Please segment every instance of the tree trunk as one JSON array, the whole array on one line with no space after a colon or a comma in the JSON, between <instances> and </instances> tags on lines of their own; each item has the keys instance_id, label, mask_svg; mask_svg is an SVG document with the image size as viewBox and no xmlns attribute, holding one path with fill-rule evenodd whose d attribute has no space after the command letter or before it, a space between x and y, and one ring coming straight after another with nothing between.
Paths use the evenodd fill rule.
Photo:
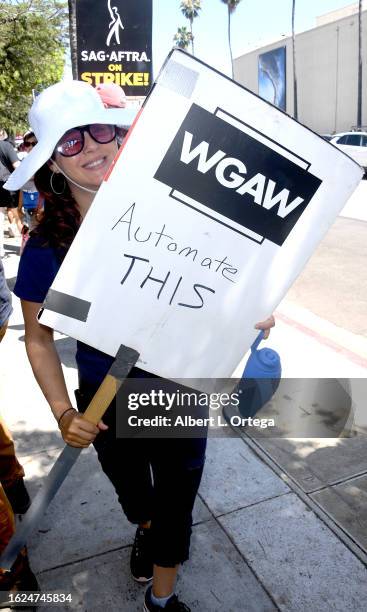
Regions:
<instances>
[{"instance_id":1,"label":"tree trunk","mask_svg":"<svg viewBox=\"0 0 367 612\"><path fill-rule=\"evenodd\" d=\"M295 11L295 0L293 0L292 5L292 36L293 58L293 78L294 100L294 118L298 121L298 108L297 89L296 66L296 62L295 39L295 31L294 27Z\"/></svg>"},{"instance_id":2,"label":"tree trunk","mask_svg":"<svg viewBox=\"0 0 367 612\"><path fill-rule=\"evenodd\" d=\"M361 129L362 123L362 0L359 0L359 28L358 51L358 87L357 116L357 127Z\"/></svg>"},{"instance_id":3,"label":"tree trunk","mask_svg":"<svg viewBox=\"0 0 367 612\"><path fill-rule=\"evenodd\" d=\"M234 81L234 73L233 58L231 44L231 12L229 4L228 5L228 39L230 55L231 64L232 78Z\"/></svg>"},{"instance_id":4,"label":"tree trunk","mask_svg":"<svg viewBox=\"0 0 367 612\"><path fill-rule=\"evenodd\" d=\"M77 45L76 22L76 0L68 0L69 20L69 36L70 40L71 60L72 73L73 79L78 79L77 62Z\"/></svg>"},{"instance_id":5,"label":"tree trunk","mask_svg":"<svg viewBox=\"0 0 367 612\"><path fill-rule=\"evenodd\" d=\"M190 19L190 23L191 41L192 55L194 55L194 45L193 28L193 19Z\"/></svg>"}]
</instances>

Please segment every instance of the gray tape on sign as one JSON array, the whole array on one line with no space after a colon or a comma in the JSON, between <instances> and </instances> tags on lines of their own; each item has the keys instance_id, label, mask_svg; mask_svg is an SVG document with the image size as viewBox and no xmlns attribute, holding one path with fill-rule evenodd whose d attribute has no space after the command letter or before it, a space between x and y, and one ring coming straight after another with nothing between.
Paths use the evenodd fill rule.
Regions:
<instances>
[{"instance_id":1,"label":"gray tape on sign","mask_svg":"<svg viewBox=\"0 0 367 612\"><path fill-rule=\"evenodd\" d=\"M46 297L43 307L46 309L86 323L91 303L85 300L51 289L50 289Z\"/></svg>"},{"instance_id":2,"label":"gray tape on sign","mask_svg":"<svg viewBox=\"0 0 367 612\"><path fill-rule=\"evenodd\" d=\"M172 90L178 94L190 99L195 88L199 75L197 72L175 61L171 61L167 65L158 79L158 84Z\"/></svg>"}]
</instances>

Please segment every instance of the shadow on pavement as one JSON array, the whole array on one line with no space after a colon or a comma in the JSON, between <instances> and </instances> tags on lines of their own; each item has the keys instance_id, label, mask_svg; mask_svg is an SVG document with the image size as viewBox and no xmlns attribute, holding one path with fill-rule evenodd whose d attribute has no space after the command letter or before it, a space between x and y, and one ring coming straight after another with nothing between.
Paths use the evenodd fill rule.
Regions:
<instances>
[{"instance_id":1,"label":"shadow on pavement","mask_svg":"<svg viewBox=\"0 0 367 612\"><path fill-rule=\"evenodd\" d=\"M8 329L13 330L21 331L25 329L24 324L21 324L17 325L10 325L9 324Z\"/></svg>"},{"instance_id":2,"label":"shadow on pavement","mask_svg":"<svg viewBox=\"0 0 367 612\"><path fill-rule=\"evenodd\" d=\"M20 246L5 244L4 243L5 256L7 256L9 254L13 254L20 255Z\"/></svg>"},{"instance_id":3,"label":"shadow on pavement","mask_svg":"<svg viewBox=\"0 0 367 612\"><path fill-rule=\"evenodd\" d=\"M64 444L58 431L52 431L33 430L29 431L17 431L12 433L16 441L16 451L17 455L33 455L57 448ZM20 421L19 425L23 424ZM41 457L39 460L42 462Z\"/></svg>"},{"instance_id":4,"label":"shadow on pavement","mask_svg":"<svg viewBox=\"0 0 367 612\"><path fill-rule=\"evenodd\" d=\"M8 278L7 280L7 284L10 290L11 292L12 290L13 292L17 277L15 276L16 277Z\"/></svg>"},{"instance_id":5,"label":"shadow on pavement","mask_svg":"<svg viewBox=\"0 0 367 612\"><path fill-rule=\"evenodd\" d=\"M60 358L62 364L69 368L76 368L75 354L76 352L76 339L69 337L59 339L55 340L55 345Z\"/></svg>"}]
</instances>

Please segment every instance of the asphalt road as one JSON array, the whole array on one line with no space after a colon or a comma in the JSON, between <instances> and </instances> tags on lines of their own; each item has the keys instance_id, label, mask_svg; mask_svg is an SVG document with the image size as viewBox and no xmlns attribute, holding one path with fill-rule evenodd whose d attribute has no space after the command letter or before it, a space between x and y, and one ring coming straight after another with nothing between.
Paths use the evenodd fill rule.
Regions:
<instances>
[{"instance_id":1,"label":"asphalt road","mask_svg":"<svg viewBox=\"0 0 367 612\"><path fill-rule=\"evenodd\" d=\"M351 332L367 337L367 275L366 271L367 261L367 221L338 217L333 225L311 258L300 276L287 294L287 298L299 305L310 310L319 316Z\"/></svg>"}]
</instances>

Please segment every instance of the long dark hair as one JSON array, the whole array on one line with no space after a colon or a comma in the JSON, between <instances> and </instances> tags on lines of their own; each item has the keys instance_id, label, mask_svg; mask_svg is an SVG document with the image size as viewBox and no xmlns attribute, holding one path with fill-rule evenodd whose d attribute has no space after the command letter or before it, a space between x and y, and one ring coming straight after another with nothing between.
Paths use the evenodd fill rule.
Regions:
<instances>
[{"instance_id":1,"label":"long dark hair","mask_svg":"<svg viewBox=\"0 0 367 612\"><path fill-rule=\"evenodd\" d=\"M40 194L43 205L43 210L41 209L38 216L38 223L32 232L32 236L36 237L42 246L66 250L69 248L79 228L81 221L81 216L75 200L72 195L68 184L64 177L60 174L53 174L47 162L35 173L34 180L37 190ZM53 187L61 194L55 194L51 186L51 179Z\"/></svg>"}]
</instances>

